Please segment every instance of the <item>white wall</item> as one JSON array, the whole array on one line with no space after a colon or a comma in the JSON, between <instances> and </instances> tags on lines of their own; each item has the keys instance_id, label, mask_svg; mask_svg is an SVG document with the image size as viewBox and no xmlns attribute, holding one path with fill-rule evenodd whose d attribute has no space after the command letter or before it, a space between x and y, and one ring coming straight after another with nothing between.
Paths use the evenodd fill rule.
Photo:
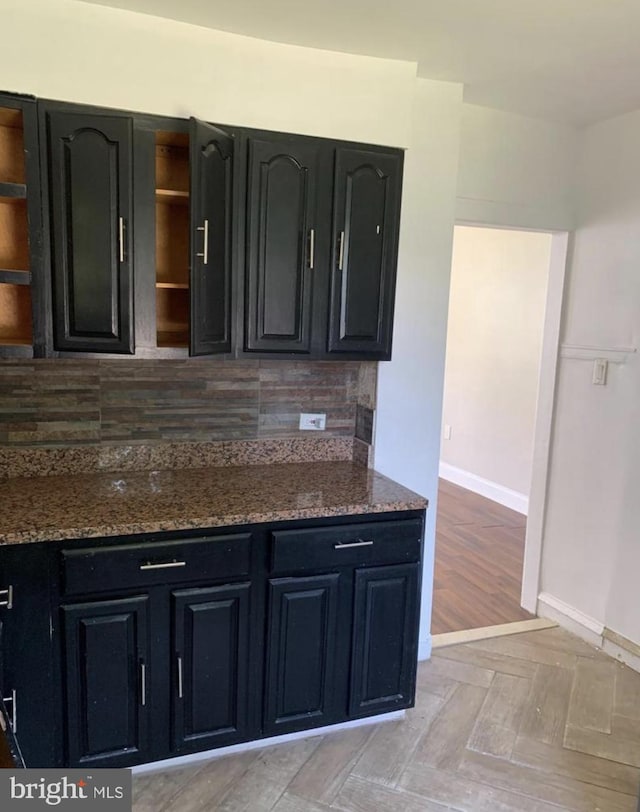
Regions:
<instances>
[{"instance_id":1,"label":"white wall","mask_svg":"<svg viewBox=\"0 0 640 812\"><path fill-rule=\"evenodd\" d=\"M611 353L611 357L626 363L610 365L607 387L591 385L593 361L564 357L560 363L542 564L542 591L635 642L640 644L640 605L637 582L640 565L638 477L640 473L640 368L637 354ZM580 151L577 222L570 272L563 342L570 345L587 345L601 349L582 353L593 358L615 348L637 347L640 340L640 164L637 157L640 140L640 111L595 125L586 130Z\"/></svg>"},{"instance_id":2,"label":"white wall","mask_svg":"<svg viewBox=\"0 0 640 812\"><path fill-rule=\"evenodd\" d=\"M392 362L379 364L375 467L381 472L428 497L430 502L427 518L420 645L421 656L427 656L430 649L430 626L438 469L447 312L453 231L461 104L461 86L418 79L414 106L412 139L406 158Z\"/></svg>"},{"instance_id":3,"label":"white wall","mask_svg":"<svg viewBox=\"0 0 640 812\"><path fill-rule=\"evenodd\" d=\"M260 127L402 146L408 143L411 126L410 118L416 67L413 63L348 55L271 43L149 16L67 0L4 0L2 7L2 47L0 51L0 72L2 89L32 93L39 96L175 116L192 115L222 123Z\"/></svg>"},{"instance_id":4,"label":"white wall","mask_svg":"<svg viewBox=\"0 0 640 812\"><path fill-rule=\"evenodd\" d=\"M551 234L511 230L456 226L454 234L444 388L443 422L451 427L451 439L442 439L441 462L523 495L526 504L530 485L540 358L551 244Z\"/></svg>"},{"instance_id":5,"label":"white wall","mask_svg":"<svg viewBox=\"0 0 640 812\"><path fill-rule=\"evenodd\" d=\"M573 127L464 103L463 111L456 219L461 222L540 230L569 230L574 225L574 207L573 192L578 131Z\"/></svg>"}]
</instances>

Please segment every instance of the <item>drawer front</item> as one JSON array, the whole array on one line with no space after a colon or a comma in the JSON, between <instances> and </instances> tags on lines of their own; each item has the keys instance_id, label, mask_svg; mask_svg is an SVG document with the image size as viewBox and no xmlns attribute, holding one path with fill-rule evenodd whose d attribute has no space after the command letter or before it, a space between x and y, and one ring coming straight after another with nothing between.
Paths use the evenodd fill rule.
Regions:
<instances>
[{"instance_id":1,"label":"drawer front","mask_svg":"<svg viewBox=\"0 0 640 812\"><path fill-rule=\"evenodd\" d=\"M324 528L272 532L272 547L271 572L276 573L314 570L337 567L412 562L419 560L423 528L420 519L341 525Z\"/></svg>"},{"instance_id":2,"label":"drawer front","mask_svg":"<svg viewBox=\"0 0 640 812\"><path fill-rule=\"evenodd\" d=\"M207 580L216 580L248 576L250 569L251 534L213 535L194 540L159 542L62 551L63 587L65 595L81 594L175 583L185 583Z\"/></svg>"}]
</instances>

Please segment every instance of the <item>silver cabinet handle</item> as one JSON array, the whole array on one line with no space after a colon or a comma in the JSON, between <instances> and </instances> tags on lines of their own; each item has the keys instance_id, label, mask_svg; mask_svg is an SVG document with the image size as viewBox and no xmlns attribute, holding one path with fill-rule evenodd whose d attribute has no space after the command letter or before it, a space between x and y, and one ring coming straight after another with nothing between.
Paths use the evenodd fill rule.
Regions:
<instances>
[{"instance_id":1,"label":"silver cabinet handle","mask_svg":"<svg viewBox=\"0 0 640 812\"><path fill-rule=\"evenodd\" d=\"M11 717L10 722L11 728L14 734L17 734L17 694L16 689L13 689L10 697L3 697L4 704L11 703L12 708L11 711Z\"/></svg>"},{"instance_id":2,"label":"silver cabinet handle","mask_svg":"<svg viewBox=\"0 0 640 812\"><path fill-rule=\"evenodd\" d=\"M312 270L314 269L315 241L315 229L311 228L309 236L309 269Z\"/></svg>"},{"instance_id":3,"label":"silver cabinet handle","mask_svg":"<svg viewBox=\"0 0 640 812\"><path fill-rule=\"evenodd\" d=\"M125 253L124 248L124 228L125 230L124 218L120 216L118 224L119 232L119 259L120 263L124 263L124 257Z\"/></svg>"},{"instance_id":4,"label":"silver cabinet handle","mask_svg":"<svg viewBox=\"0 0 640 812\"><path fill-rule=\"evenodd\" d=\"M359 540L358 541L349 543L339 543L334 545L334 549L338 550L358 547L371 546L375 543L373 540Z\"/></svg>"},{"instance_id":5,"label":"silver cabinet handle","mask_svg":"<svg viewBox=\"0 0 640 812\"><path fill-rule=\"evenodd\" d=\"M7 589L0 590L0 596L6 596L6 599L0 601L0 607L4 607L8 609L13 609L13 586L9 585Z\"/></svg>"},{"instance_id":6,"label":"silver cabinet handle","mask_svg":"<svg viewBox=\"0 0 640 812\"><path fill-rule=\"evenodd\" d=\"M345 232L341 230L339 237L339 253L338 268L341 272L343 270L344 256L344 240Z\"/></svg>"},{"instance_id":7,"label":"silver cabinet handle","mask_svg":"<svg viewBox=\"0 0 640 812\"><path fill-rule=\"evenodd\" d=\"M141 705L146 707L146 697L147 691L146 680L147 676L146 665L143 661L140 664L141 697Z\"/></svg>"},{"instance_id":8,"label":"silver cabinet handle","mask_svg":"<svg viewBox=\"0 0 640 812\"><path fill-rule=\"evenodd\" d=\"M174 568L178 568L186 566L186 561L172 561L174 562L154 563L148 563L140 565L139 569L142 571L164 569Z\"/></svg>"},{"instance_id":9,"label":"silver cabinet handle","mask_svg":"<svg viewBox=\"0 0 640 812\"><path fill-rule=\"evenodd\" d=\"M177 661L178 687L178 696L181 700L183 697L183 660L181 656L177 656Z\"/></svg>"},{"instance_id":10,"label":"silver cabinet handle","mask_svg":"<svg viewBox=\"0 0 640 812\"><path fill-rule=\"evenodd\" d=\"M203 231L203 252L196 253L196 256L203 258L203 264L208 265L209 234L209 223L208 219L204 219L203 226L197 227L196 231Z\"/></svg>"}]
</instances>

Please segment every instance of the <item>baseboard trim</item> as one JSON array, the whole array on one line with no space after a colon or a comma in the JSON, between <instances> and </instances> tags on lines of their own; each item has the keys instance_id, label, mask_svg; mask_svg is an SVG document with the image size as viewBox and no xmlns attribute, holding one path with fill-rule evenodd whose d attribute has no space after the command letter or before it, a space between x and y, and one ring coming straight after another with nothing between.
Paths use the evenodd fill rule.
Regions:
<instances>
[{"instance_id":1,"label":"baseboard trim","mask_svg":"<svg viewBox=\"0 0 640 812\"><path fill-rule=\"evenodd\" d=\"M440 461L439 466L439 477L487 498L524 515L528 515L529 499L527 495L508 488L472 473Z\"/></svg>"},{"instance_id":2,"label":"baseboard trim","mask_svg":"<svg viewBox=\"0 0 640 812\"><path fill-rule=\"evenodd\" d=\"M432 649L438 649L453 645L466 643L498 637L557 627L558 622L544 618L533 618L533 619L509 623L432 635Z\"/></svg>"},{"instance_id":3,"label":"baseboard trim","mask_svg":"<svg viewBox=\"0 0 640 812\"><path fill-rule=\"evenodd\" d=\"M228 746L135 766L130 768L132 773L136 775L151 773L164 770L196 765L201 762L209 761L229 755L265 748L293 741L320 736L344 730L396 720L404 718L406 714L405 709L342 723L290 733L263 739L259 739Z\"/></svg>"},{"instance_id":4,"label":"baseboard trim","mask_svg":"<svg viewBox=\"0 0 640 812\"><path fill-rule=\"evenodd\" d=\"M595 646L602 647L603 639L604 625L598 621L563 601L548 593L543 592L539 594L537 605L537 614L556 621L563 627Z\"/></svg>"},{"instance_id":5,"label":"baseboard trim","mask_svg":"<svg viewBox=\"0 0 640 812\"><path fill-rule=\"evenodd\" d=\"M433 638L431 634L424 640L419 640L418 645L418 661L425 661L429 659L431 655L432 645Z\"/></svg>"}]
</instances>

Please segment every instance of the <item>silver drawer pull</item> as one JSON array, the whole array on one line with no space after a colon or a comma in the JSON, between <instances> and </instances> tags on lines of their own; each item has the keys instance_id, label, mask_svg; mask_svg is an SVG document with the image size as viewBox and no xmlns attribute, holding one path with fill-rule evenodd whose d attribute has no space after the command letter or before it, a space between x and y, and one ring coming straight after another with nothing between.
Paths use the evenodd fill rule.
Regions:
<instances>
[{"instance_id":1,"label":"silver drawer pull","mask_svg":"<svg viewBox=\"0 0 640 812\"><path fill-rule=\"evenodd\" d=\"M334 549L338 550L358 547L371 546L374 544L374 540L360 540L350 543L339 543L334 545Z\"/></svg>"},{"instance_id":2,"label":"silver drawer pull","mask_svg":"<svg viewBox=\"0 0 640 812\"><path fill-rule=\"evenodd\" d=\"M0 607L4 607L8 609L13 609L13 586L11 585L6 589L0 590L0 597L5 598L4 600L0 600Z\"/></svg>"},{"instance_id":3,"label":"silver drawer pull","mask_svg":"<svg viewBox=\"0 0 640 812\"><path fill-rule=\"evenodd\" d=\"M185 561L172 561L174 562L156 563L149 563L140 565L140 571L163 569L176 568L187 566Z\"/></svg>"}]
</instances>

